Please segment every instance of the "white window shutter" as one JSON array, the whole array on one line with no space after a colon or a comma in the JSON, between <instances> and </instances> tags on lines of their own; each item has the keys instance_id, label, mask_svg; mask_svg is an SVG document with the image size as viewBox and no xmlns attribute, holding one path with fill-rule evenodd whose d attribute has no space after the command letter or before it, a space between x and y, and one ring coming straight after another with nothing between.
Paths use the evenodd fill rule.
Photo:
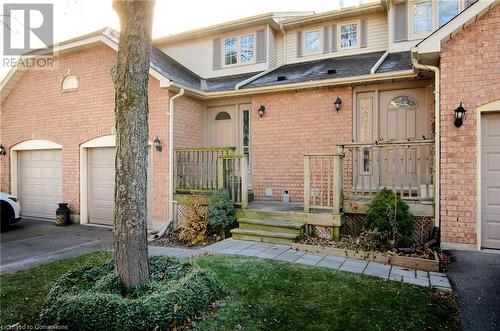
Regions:
<instances>
[{"instance_id":1,"label":"white window shutter","mask_svg":"<svg viewBox=\"0 0 500 331\"><path fill-rule=\"evenodd\" d=\"M258 63L262 63L267 61L267 44L266 31L267 30L263 29L262 30L258 30L256 34L256 62Z\"/></svg>"},{"instance_id":2,"label":"white window shutter","mask_svg":"<svg viewBox=\"0 0 500 331\"><path fill-rule=\"evenodd\" d=\"M365 19L361 19L360 22L360 47L362 48L366 48L367 46L367 20Z\"/></svg>"},{"instance_id":3,"label":"white window shutter","mask_svg":"<svg viewBox=\"0 0 500 331\"><path fill-rule=\"evenodd\" d=\"M221 39L219 38L215 38L213 41L213 68L214 70L222 68L221 67L222 52L221 49Z\"/></svg>"},{"instance_id":4,"label":"white window shutter","mask_svg":"<svg viewBox=\"0 0 500 331\"><path fill-rule=\"evenodd\" d=\"M330 42L331 52L336 52L337 50L337 38L336 25L332 25L330 31L331 29L331 38Z\"/></svg>"},{"instance_id":5,"label":"white window shutter","mask_svg":"<svg viewBox=\"0 0 500 331\"><path fill-rule=\"evenodd\" d=\"M296 43L297 51L297 57L299 58L303 56L302 49L302 33L303 32L299 31L297 33L297 45Z\"/></svg>"},{"instance_id":6,"label":"white window shutter","mask_svg":"<svg viewBox=\"0 0 500 331\"><path fill-rule=\"evenodd\" d=\"M395 4L394 11L393 34L394 38L394 42L399 42L407 40L407 4L405 3Z\"/></svg>"}]
</instances>

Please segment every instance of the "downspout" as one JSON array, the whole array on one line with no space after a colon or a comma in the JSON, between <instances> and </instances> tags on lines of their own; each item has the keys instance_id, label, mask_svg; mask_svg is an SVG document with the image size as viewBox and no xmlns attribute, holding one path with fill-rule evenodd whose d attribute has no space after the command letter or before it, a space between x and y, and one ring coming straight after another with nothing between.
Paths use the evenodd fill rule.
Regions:
<instances>
[{"instance_id":1,"label":"downspout","mask_svg":"<svg viewBox=\"0 0 500 331\"><path fill-rule=\"evenodd\" d=\"M169 160L168 164L169 176L168 213L168 218L166 226L161 229L155 236L155 239L161 238L166 232L172 223L174 218L174 187L174 178L173 171L174 167L173 163L174 155L174 105L175 107L174 100L184 95L185 90L182 87L179 92L179 93L170 98L169 103L169 111L167 114L169 117Z\"/></svg>"},{"instance_id":2,"label":"downspout","mask_svg":"<svg viewBox=\"0 0 500 331\"><path fill-rule=\"evenodd\" d=\"M382 63L383 63L389 54L389 50L387 50L379 59L371 69L370 72L370 74L375 74L378 69Z\"/></svg>"},{"instance_id":3,"label":"downspout","mask_svg":"<svg viewBox=\"0 0 500 331\"><path fill-rule=\"evenodd\" d=\"M435 99L435 171L434 178L435 200L435 227L439 229L440 225L440 70L437 66L424 65L419 62L412 52L412 62L414 68L434 72L435 80L435 89L434 93Z\"/></svg>"}]
</instances>

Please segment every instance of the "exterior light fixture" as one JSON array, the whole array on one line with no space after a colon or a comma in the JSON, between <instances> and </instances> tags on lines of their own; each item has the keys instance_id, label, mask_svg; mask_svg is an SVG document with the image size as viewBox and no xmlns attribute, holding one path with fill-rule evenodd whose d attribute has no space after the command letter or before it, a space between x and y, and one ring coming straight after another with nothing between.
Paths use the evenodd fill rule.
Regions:
<instances>
[{"instance_id":1,"label":"exterior light fixture","mask_svg":"<svg viewBox=\"0 0 500 331\"><path fill-rule=\"evenodd\" d=\"M162 147L160 139L157 137L159 136L157 136L154 141L154 143L153 141L155 147L157 151L161 152L162 151Z\"/></svg>"},{"instance_id":2,"label":"exterior light fixture","mask_svg":"<svg viewBox=\"0 0 500 331\"><path fill-rule=\"evenodd\" d=\"M457 128L463 125L463 121L465 118L466 109L462 106L462 102L460 102L459 108L455 109L455 119L454 124Z\"/></svg>"},{"instance_id":3,"label":"exterior light fixture","mask_svg":"<svg viewBox=\"0 0 500 331\"><path fill-rule=\"evenodd\" d=\"M261 105L258 109L258 113L259 117L263 117L265 112L265 106Z\"/></svg>"},{"instance_id":4,"label":"exterior light fixture","mask_svg":"<svg viewBox=\"0 0 500 331\"><path fill-rule=\"evenodd\" d=\"M0 156L2 156L6 155L6 150L3 145L0 145Z\"/></svg>"},{"instance_id":5,"label":"exterior light fixture","mask_svg":"<svg viewBox=\"0 0 500 331\"><path fill-rule=\"evenodd\" d=\"M336 111L338 112L340 110L342 102L340 98L341 97L337 97L334 103Z\"/></svg>"}]
</instances>

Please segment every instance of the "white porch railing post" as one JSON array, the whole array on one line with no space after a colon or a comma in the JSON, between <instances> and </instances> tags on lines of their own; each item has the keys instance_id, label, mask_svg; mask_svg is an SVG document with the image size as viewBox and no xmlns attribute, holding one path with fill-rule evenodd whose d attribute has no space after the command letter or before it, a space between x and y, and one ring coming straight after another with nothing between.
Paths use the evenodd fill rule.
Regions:
<instances>
[{"instance_id":1,"label":"white porch railing post","mask_svg":"<svg viewBox=\"0 0 500 331\"><path fill-rule=\"evenodd\" d=\"M248 157L244 156L240 158L241 166L240 165L241 176L241 208L245 210L248 206L248 198L247 169L247 158Z\"/></svg>"},{"instance_id":2,"label":"white porch railing post","mask_svg":"<svg viewBox=\"0 0 500 331\"><path fill-rule=\"evenodd\" d=\"M307 154L304 157L304 212L309 213L310 211L310 197L311 191L310 193L311 188L310 181L310 158Z\"/></svg>"}]
</instances>

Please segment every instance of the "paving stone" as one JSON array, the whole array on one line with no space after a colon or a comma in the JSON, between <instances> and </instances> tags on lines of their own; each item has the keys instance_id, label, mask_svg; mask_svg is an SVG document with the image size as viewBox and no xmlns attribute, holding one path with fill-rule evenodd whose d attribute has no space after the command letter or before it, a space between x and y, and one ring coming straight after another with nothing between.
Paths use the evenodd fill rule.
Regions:
<instances>
[{"instance_id":1,"label":"paving stone","mask_svg":"<svg viewBox=\"0 0 500 331\"><path fill-rule=\"evenodd\" d=\"M386 279L388 278L390 273L391 267L391 265L387 265L379 263L373 262L369 262L363 273L368 275L380 277Z\"/></svg>"},{"instance_id":2,"label":"paving stone","mask_svg":"<svg viewBox=\"0 0 500 331\"><path fill-rule=\"evenodd\" d=\"M343 264L338 270L345 271L356 273L362 273L366 267L368 263L367 261L361 260L350 259L346 259L346 260Z\"/></svg>"},{"instance_id":3,"label":"paving stone","mask_svg":"<svg viewBox=\"0 0 500 331\"><path fill-rule=\"evenodd\" d=\"M430 271L429 274L429 276L433 276L446 277L446 274L438 272L434 272Z\"/></svg>"},{"instance_id":4,"label":"paving stone","mask_svg":"<svg viewBox=\"0 0 500 331\"><path fill-rule=\"evenodd\" d=\"M248 248L254 244L253 242L239 242L235 245L232 245L228 247L221 250L220 253L221 254L235 254L247 248Z\"/></svg>"},{"instance_id":5,"label":"paving stone","mask_svg":"<svg viewBox=\"0 0 500 331\"><path fill-rule=\"evenodd\" d=\"M397 266L393 266L391 269L391 275L394 275L407 277L411 277L415 278L415 271L414 269L410 269Z\"/></svg>"},{"instance_id":6,"label":"paving stone","mask_svg":"<svg viewBox=\"0 0 500 331\"><path fill-rule=\"evenodd\" d=\"M272 245L272 246L257 254L256 257L271 259L272 259L281 254L290 248L289 246L281 245Z\"/></svg>"},{"instance_id":7,"label":"paving stone","mask_svg":"<svg viewBox=\"0 0 500 331\"><path fill-rule=\"evenodd\" d=\"M411 277L407 277L403 276L402 281L405 283L407 283L415 285L428 287L429 285L429 279Z\"/></svg>"},{"instance_id":8,"label":"paving stone","mask_svg":"<svg viewBox=\"0 0 500 331\"><path fill-rule=\"evenodd\" d=\"M295 261L295 263L313 266L317 264L326 256L324 255L319 255L315 254L305 253L305 254Z\"/></svg>"},{"instance_id":9,"label":"paving stone","mask_svg":"<svg viewBox=\"0 0 500 331\"><path fill-rule=\"evenodd\" d=\"M336 256L332 256L326 255L317 265L318 267L322 267L332 269L339 269L346 260L346 258L344 258Z\"/></svg>"},{"instance_id":10,"label":"paving stone","mask_svg":"<svg viewBox=\"0 0 500 331\"><path fill-rule=\"evenodd\" d=\"M415 277L425 279L429 279L429 273L427 271L417 270L416 269L416 274L417 276Z\"/></svg>"},{"instance_id":11,"label":"paving stone","mask_svg":"<svg viewBox=\"0 0 500 331\"><path fill-rule=\"evenodd\" d=\"M451 289L451 286L447 277L445 276L440 276L430 275L430 285L434 287L439 287Z\"/></svg>"},{"instance_id":12,"label":"paving stone","mask_svg":"<svg viewBox=\"0 0 500 331\"><path fill-rule=\"evenodd\" d=\"M388 279L390 280L402 282L403 278L403 276L395 274L391 274L393 273L390 274Z\"/></svg>"},{"instance_id":13,"label":"paving stone","mask_svg":"<svg viewBox=\"0 0 500 331\"><path fill-rule=\"evenodd\" d=\"M295 262L306 253L300 251L289 249L272 259L274 259L275 260L289 262Z\"/></svg>"},{"instance_id":14,"label":"paving stone","mask_svg":"<svg viewBox=\"0 0 500 331\"><path fill-rule=\"evenodd\" d=\"M247 248L240 251L234 254L241 256L249 256L253 257L255 256L264 250L268 248L269 247L259 247L251 246Z\"/></svg>"}]
</instances>

